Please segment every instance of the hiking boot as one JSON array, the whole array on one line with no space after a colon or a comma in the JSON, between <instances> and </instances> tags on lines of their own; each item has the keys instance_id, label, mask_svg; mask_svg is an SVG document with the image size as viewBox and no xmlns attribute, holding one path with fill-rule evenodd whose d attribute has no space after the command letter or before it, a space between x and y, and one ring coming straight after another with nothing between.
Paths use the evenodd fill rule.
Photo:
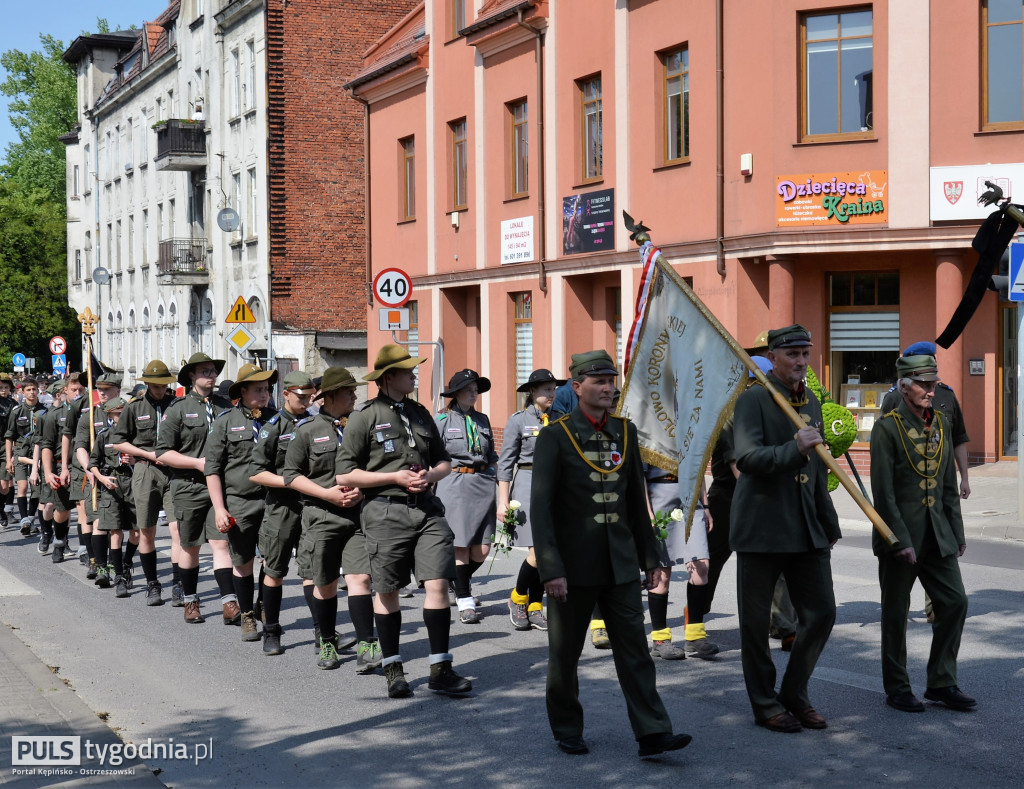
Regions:
<instances>
[{"instance_id":1,"label":"hiking boot","mask_svg":"<svg viewBox=\"0 0 1024 789\"><path fill-rule=\"evenodd\" d=\"M65 557L65 542L58 540L54 542L54 544L51 559L54 564L58 564L63 562Z\"/></svg>"},{"instance_id":2,"label":"hiking boot","mask_svg":"<svg viewBox=\"0 0 1024 789\"><path fill-rule=\"evenodd\" d=\"M109 588L111 585L111 579L106 566L102 567L96 566L94 580L94 584L100 588ZM92 565L90 569L92 572Z\"/></svg>"},{"instance_id":3,"label":"hiking boot","mask_svg":"<svg viewBox=\"0 0 1024 789\"><path fill-rule=\"evenodd\" d=\"M88 569L86 575L86 580L93 580L97 579L99 569L94 559L88 559Z\"/></svg>"},{"instance_id":4,"label":"hiking boot","mask_svg":"<svg viewBox=\"0 0 1024 789\"><path fill-rule=\"evenodd\" d=\"M39 543L37 547L38 552L42 555L49 553L52 541L52 537L44 533L41 535Z\"/></svg>"},{"instance_id":5,"label":"hiking boot","mask_svg":"<svg viewBox=\"0 0 1024 789\"><path fill-rule=\"evenodd\" d=\"M172 607L184 607L185 604L182 586L181 586L180 582L172 584L171 599L171 603Z\"/></svg>"},{"instance_id":6,"label":"hiking boot","mask_svg":"<svg viewBox=\"0 0 1024 789\"><path fill-rule=\"evenodd\" d=\"M381 667L382 655L378 641L374 640L369 642L365 641L360 641L357 653L357 673L364 674L369 674Z\"/></svg>"},{"instance_id":7,"label":"hiking boot","mask_svg":"<svg viewBox=\"0 0 1024 789\"><path fill-rule=\"evenodd\" d=\"M681 660L686 658L686 651L677 647L669 640L663 641L653 641L653 645L651 651L652 656L667 660Z\"/></svg>"},{"instance_id":8,"label":"hiking boot","mask_svg":"<svg viewBox=\"0 0 1024 789\"><path fill-rule=\"evenodd\" d=\"M260 640L260 636L254 612L250 611L241 613L241 637L244 642L255 642Z\"/></svg>"},{"instance_id":9,"label":"hiking boot","mask_svg":"<svg viewBox=\"0 0 1024 789\"><path fill-rule=\"evenodd\" d=\"M337 669L340 665L336 645L336 637L331 639L320 639L321 646L317 665L320 669L329 670Z\"/></svg>"},{"instance_id":10,"label":"hiking boot","mask_svg":"<svg viewBox=\"0 0 1024 789\"><path fill-rule=\"evenodd\" d=\"M429 689L449 695L458 695L467 693L472 690L472 682L456 674L452 668L451 661L446 660L431 665L430 676L428 684Z\"/></svg>"},{"instance_id":11,"label":"hiking boot","mask_svg":"<svg viewBox=\"0 0 1024 789\"><path fill-rule=\"evenodd\" d=\"M126 580L123 575L119 575L114 579L115 597L120 598L126 598L130 596Z\"/></svg>"},{"instance_id":12,"label":"hiking boot","mask_svg":"<svg viewBox=\"0 0 1024 789\"><path fill-rule=\"evenodd\" d=\"M263 638L263 654L273 656L283 654L284 650L281 644L281 637L282 629L278 623L273 625L264 625L262 636Z\"/></svg>"},{"instance_id":13,"label":"hiking boot","mask_svg":"<svg viewBox=\"0 0 1024 789\"><path fill-rule=\"evenodd\" d=\"M184 603L184 621L191 624L205 622L205 619L201 613L198 600L192 600Z\"/></svg>"},{"instance_id":14,"label":"hiking boot","mask_svg":"<svg viewBox=\"0 0 1024 789\"><path fill-rule=\"evenodd\" d=\"M508 604L510 620L516 631L523 631L530 630L531 626L525 604L516 604L509 598Z\"/></svg>"},{"instance_id":15,"label":"hiking boot","mask_svg":"<svg viewBox=\"0 0 1024 789\"><path fill-rule=\"evenodd\" d=\"M693 640L687 640L685 643L685 651L688 656L692 656L703 659L711 659L720 652L718 646L705 637Z\"/></svg>"},{"instance_id":16,"label":"hiking boot","mask_svg":"<svg viewBox=\"0 0 1024 789\"><path fill-rule=\"evenodd\" d=\"M528 620L532 628L542 631L547 631L548 627L547 621L541 609L538 609L528 612Z\"/></svg>"},{"instance_id":17,"label":"hiking boot","mask_svg":"<svg viewBox=\"0 0 1024 789\"><path fill-rule=\"evenodd\" d=\"M611 649L611 643L605 628L596 628L591 631L591 638L593 646L598 649Z\"/></svg>"},{"instance_id":18,"label":"hiking boot","mask_svg":"<svg viewBox=\"0 0 1024 789\"><path fill-rule=\"evenodd\" d=\"M397 661L389 664L385 667L385 676L387 683L388 696L391 698L404 698L412 695L412 691L405 677L402 663Z\"/></svg>"},{"instance_id":19,"label":"hiking boot","mask_svg":"<svg viewBox=\"0 0 1024 789\"><path fill-rule=\"evenodd\" d=\"M163 601L161 592L162 587L159 581L152 581L147 584L147 589L146 602L147 606L159 606L163 605Z\"/></svg>"},{"instance_id":20,"label":"hiking boot","mask_svg":"<svg viewBox=\"0 0 1024 789\"><path fill-rule=\"evenodd\" d=\"M237 602L232 600L223 603L223 624L227 626L233 625L237 625L241 623L241 611Z\"/></svg>"}]
</instances>

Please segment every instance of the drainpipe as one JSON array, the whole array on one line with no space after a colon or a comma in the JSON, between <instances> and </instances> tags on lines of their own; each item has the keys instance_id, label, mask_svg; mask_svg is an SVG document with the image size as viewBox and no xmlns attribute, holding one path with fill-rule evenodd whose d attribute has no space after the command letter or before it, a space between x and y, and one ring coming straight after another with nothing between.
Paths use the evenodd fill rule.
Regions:
<instances>
[{"instance_id":1,"label":"drainpipe","mask_svg":"<svg viewBox=\"0 0 1024 789\"><path fill-rule=\"evenodd\" d=\"M726 275L724 245L724 63L724 30L724 0L716 0L716 165L717 169L716 186L716 265L718 274L724 279Z\"/></svg>"},{"instance_id":2,"label":"drainpipe","mask_svg":"<svg viewBox=\"0 0 1024 789\"><path fill-rule=\"evenodd\" d=\"M365 278L367 304L372 307L373 303L372 290L372 279L373 281L371 258L372 249L371 232L371 185L370 162L371 143L370 138L370 112L369 101L358 96L353 90L349 94L364 107L364 177L365 211Z\"/></svg>"},{"instance_id":3,"label":"drainpipe","mask_svg":"<svg viewBox=\"0 0 1024 789\"><path fill-rule=\"evenodd\" d=\"M546 258L546 226L544 132L544 90L543 86L544 64L544 51L543 46L544 32L526 24L524 20L524 9L520 9L517 14L516 24L535 35L535 59L537 71L536 88L538 107L537 129L538 133L537 157L538 161L538 203L539 243L540 253L538 261L539 273L538 285L542 293L546 295L548 291L545 266Z\"/></svg>"}]
</instances>

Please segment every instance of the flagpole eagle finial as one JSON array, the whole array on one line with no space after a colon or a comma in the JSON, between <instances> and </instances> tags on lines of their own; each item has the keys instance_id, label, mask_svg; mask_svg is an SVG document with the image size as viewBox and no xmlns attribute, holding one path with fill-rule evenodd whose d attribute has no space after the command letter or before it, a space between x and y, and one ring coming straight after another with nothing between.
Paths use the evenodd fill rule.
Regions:
<instances>
[{"instance_id":1,"label":"flagpole eagle finial","mask_svg":"<svg viewBox=\"0 0 1024 789\"><path fill-rule=\"evenodd\" d=\"M650 229L643 224L642 221L634 221L632 217L624 210L622 212L625 226L630 232L630 239L635 241L640 246L650 239L649 233Z\"/></svg>"}]
</instances>

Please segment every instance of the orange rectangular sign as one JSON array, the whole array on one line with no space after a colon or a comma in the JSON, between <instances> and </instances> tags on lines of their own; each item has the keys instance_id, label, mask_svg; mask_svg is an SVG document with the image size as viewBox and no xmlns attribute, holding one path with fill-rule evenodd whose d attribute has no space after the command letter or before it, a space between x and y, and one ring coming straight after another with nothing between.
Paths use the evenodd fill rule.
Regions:
<instances>
[{"instance_id":1,"label":"orange rectangular sign","mask_svg":"<svg viewBox=\"0 0 1024 789\"><path fill-rule=\"evenodd\" d=\"M840 226L852 224L887 224L887 170L854 172L835 172L776 176L776 210L778 227L787 227L813 225Z\"/></svg>"}]
</instances>

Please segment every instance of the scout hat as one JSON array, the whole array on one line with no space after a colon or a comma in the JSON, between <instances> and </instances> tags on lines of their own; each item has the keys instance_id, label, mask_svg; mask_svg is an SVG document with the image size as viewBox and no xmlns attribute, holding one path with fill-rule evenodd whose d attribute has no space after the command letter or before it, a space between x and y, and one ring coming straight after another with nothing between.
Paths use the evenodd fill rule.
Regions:
<instances>
[{"instance_id":1,"label":"scout hat","mask_svg":"<svg viewBox=\"0 0 1024 789\"><path fill-rule=\"evenodd\" d=\"M166 364L162 361L158 359L154 359L146 364L145 368L140 376L140 380L148 384L169 385L176 383L176 378L170 373Z\"/></svg>"},{"instance_id":2,"label":"scout hat","mask_svg":"<svg viewBox=\"0 0 1024 789\"><path fill-rule=\"evenodd\" d=\"M482 394L486 392L491 388L491 381L485 377L481 377L476 371L466 368L454 374L450 380L446 391L440 393L442 397L454 397L456 393L467 386L471 383L476 382L478 389L478 393Z\"/></svg>"},{"instance_id":3,"label":"scout hat","mask_svg":"<svg viewBox=\"0 0 1024 789\"><path fill-rule=\"evenodd\" d=\"M229 397L229 392L234 383L233 379L224 379L218 383L214 390L218 396L228 399L234 399Z\"/></svg>"},{"instance_id":4,"label":"scout hat","mask_svg":"<svg viewBox=\"0 0 1024 789\"><path fill-rule=\"evenodd\" d=\"M104 372L104 373L93 380L93 388L101 385L117 387L120 390L122 383L122 376L114 371ZM81 386L87 386L87 372L79 373L78 379Z\"/></svg>"},{"instance_id":5,"label":"scout hat","mask_svg":"<svg viewBox=\"0 0 1024 789\"><path fill-rule=\"evenodd\" d=\"M357 381L347 369L342 367L328 367L322 377L320 390L318 398L324 394L333 391L344 388L365 385L365 381Z\"/></svg>"},{"instance_id":6,"label":"scout hat","mask_svg":"<svg viewBox=\"0 0 1024 789\"><path fill-rule=\"evenodd\" d=\"M939 381L935 356L926 355L900 356L896 361L896 369L898 378L908 378L919 381Z\"/></svg>"},{"instance_id":7,"label":"scout hat","mask_svg":"<svg viewBox=\"0 0 1024 789\"><path fill-rule=\"evenodd\" d=\"M189 374L199 365L205 363L213 363L216 368L216 373L219 377L226 363L226 360L214 359L201 351L190 356L186 364L182 367L177 376L177 382L186 387L191 386L192 382Z\"/></svg>"},{"instance_id":8,"label":"scout hat","mask_svg":"<svg viewBox=\"0 0 1024 789\"><path fill-rule=\"evenodd\" d=\"M532 387L541 385L545 383L553 382L558 386L565 384L566 380L557 379L550 370L540 368L532 372L526 382L517 388L517 392L528 392Z\"/></svg>"},{"instance_id":9,"label":"scout hat","mask_svg":"<svg viewBox=\"0 0 1024 789\"><path fill-rule=\"evenodd\" d=\"M291 371L283 378L283 387L285 391L290 391L299 394L314 394L316 387L313 380L308 373L301 371Z\"/></svg>"},{"instance_id":10,"label":"scout hat","mask_svg":"<svg viewBox=\"0 0 1024 789\"><path fill-rule=\"evenodd\" d=\"M607 352L603 350L596 350L572 355L572 363L570 367L570 374L575 379L581 376L596 375L618 375L615 363Z\"/></svg>"},{"instance_id":11,"label":"scout hat","mask_svg":"<svg viewBox=\"0 0 1024 789\"><path fill-rule=\"evenodd\" d=\"M411 357L408 350L396 344L386 344L379 351L374 363L374 369L364 377L365 382L376 380L387 371L394 368L403 369L410 369L426 361L426 357Z\"/></svg>"},{"instance_id":12,"label":"scout hat","mask_svg":"<svg viewBox=\"0 0 1024 789\"><path fill-rule=\"evenodd\" d=\"M759 355L768 349L768 329L759 333L755 338L752 346L744 349L748 355L753 356Z\"/></svg>"},{"instance_id":13,"label":"scout hat","mask_svg":"<svg viewBox=\"0 0 1024 789\"><path fill-rule=\"evenodd\" d=\"M122 397L118 396L110 399L102 406L104 411L108 413L115 410L123 409L127 402Z\"/></svg>"},{"instance_id":14,"label":"scout hat","mask_svg":"<svg viewBox=\"0 0 1024 789\"><path fill-rule=\"evenodd\" d=\"M768 348L772 351L782 348L797 347L805 347L812 346L811 337L811 333L804 327L798 324L794 324L780 329L773 329L768 332Z\"/></svg>"},{"instance_id":15,"label":"scout hat","mask_svg":"<svg viewBox=\"0 0 1024 789\"><path fill-rule=\"evenodd\" d=\"M935 343L927 341L921 341L912 344L905 349L902 355L907 357L920 355L935 356L937 348Z\"/></svg>"},{"instance_id":16,"label":"scout hat","mask_svg":"<svg viewBox=\"0 0 1024 789\"><path fill-rule=\"evenodd\" d=\"M233 400L237 399L241 397L241 387L246 384L263 381L267 381L271 387L278 379L278 370L262 370L255 364L249 363L244 365L239 369L237 380L230 385L228 391L228 397Z\"/></svg>"},{"instance_id":17,"label":"scout hat","mask_svg":"<svg viewBox=\"0 0 1024 789\"><path fill-rule=\"evenodd\" d=\"M4 382L11 386L14 384L13 380L9 374L3 371L0 375L0 382Z\"/></svg>"},{"instance_id":18,"label":"scout hat","mask_svg":"<svg viewBox=\"0 0 1024 789\"><path fill-rule=\"evenodd\" d=\"M63 379L58 379L51 383L50 385L46 390L47 393L51 395L55 395L62 391L66 385L66 381Z\"/></svg>"}]
</instances>

